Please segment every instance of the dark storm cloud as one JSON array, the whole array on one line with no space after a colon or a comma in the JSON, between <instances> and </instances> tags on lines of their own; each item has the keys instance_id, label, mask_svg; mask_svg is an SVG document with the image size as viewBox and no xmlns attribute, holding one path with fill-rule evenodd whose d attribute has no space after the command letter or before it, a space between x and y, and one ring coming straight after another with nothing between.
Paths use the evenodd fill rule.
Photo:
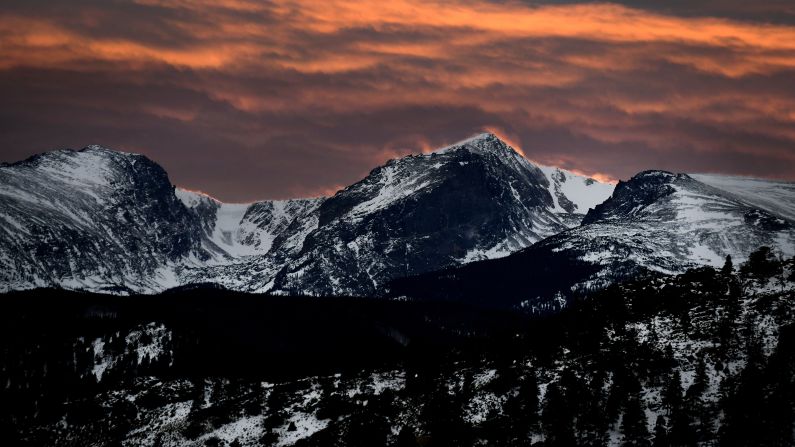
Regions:
<instances>
[{"instance_id":1,"label":"dark storm cloud","mask_svg":"<svg viewBox=\"0 0 795 447\"><path fill-rule=\"evenodd\" d=\"M136 2L48 2L7 2L0 22L0 136L4 161L13 161L44 150L95 143L146 154L166 167L174 182L230 201L326 194L355 181L386 159L443 145L485 129L496 131L537 161L610 178L625 178L645 168L718 172L795 179L795 31L786 18L792 9L775 2L718 4L673 2L661 9L650 2L634 7L596 3L540 4L465 2L456 5L402 0L379 5L337 0L331 2L171 1L143 0Z\"/></svg>"}]
</instances>

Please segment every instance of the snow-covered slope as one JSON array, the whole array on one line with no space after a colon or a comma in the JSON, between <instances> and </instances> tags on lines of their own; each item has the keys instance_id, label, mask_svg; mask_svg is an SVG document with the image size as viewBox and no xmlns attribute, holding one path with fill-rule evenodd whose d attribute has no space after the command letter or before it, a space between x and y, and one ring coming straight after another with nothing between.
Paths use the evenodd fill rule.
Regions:
<instances>
[{"instance_id":1,"label":"snow-covered slope","mask_svg":"<svg viewBox=\"0 0 795 447\"><path fill-rule=\"evenodd\" d=\"M299 199L276 201L263 201L251 203L223 203L203 193L178 188L174 191L184 205L194 213L200 220L204 229L204 245L207 251L219 255L216 263L225 264L251 256L267 254L280 234L287 229L292 222L313 211L323 199Z\"/></svg>"},{"instance_id":2,"label":"snow-covered slope","mask_svg":"<svg viewBox=\"0 0 795 447\"><path fill-rule=\"evenodd\" d=\"M561 232L504 259L480 263L430 274L424 277L399 281L390 286L393 294L439 299L488 300L513 305L524 302L531 306L546 305L559 294L569 294L573 291L599 288L644 272L680 273L701 265L722 266L728 254L736 264L745 260L759 246L771 246L784 257L795 256L795 225L778 216L752 206L732 194L700 182L687 175L660 171L644 171L625 182L619 182L610 198L587 213L581 226Z\"/></svg>"},{"instance_id":3,"label":"snow-covered slope","mask_svg":"<svg viewBox=\"0 0 795 447\"><path fill-rule=\"evenodd\" d=\"M261 289L284 293L339 294L373 294L384 282L396 277L416 274L473 261L505 256L578 223L583 218L573 200L588 204L588 194L580 194L587 186L584 179L571 177L559 171L552 182L542 171L493 134L485 133L427 154L410 156L395 160L375 169L363 180L346 188L324 202L318 209L318 226L308 234L302 252L279 270L271 282L263 279ZM562 188L568 178L573 188ZM567 197L565 192L577 192L579 196ZM612 189L612 185L602 185L602 190ZM578 190L577 181L585 186Z\"/></svg>"},{"instance_id":4,"label":"snow-covered slope","mask_svg":"<svg viewBox=\"0 0 795 447\"><path fill-rule=\"evenodd\" d=\"M744 202L784 218L795 223L795 183L746 177L709 174L690 174L691 177L703 183L730 193Z\"/></svg>"},{"instance_id":5,"label":"snow-covered slope","mask_svg":"<svg viewBox=\"0 0 795 447\"><path fill-rule=\"evenodd\" d=\"M592 178L586 177L560 168L538 165L541 170L547 178L549 183L549 191L555 205L554 212L571 227L577 226L588 211L606 200L612 193L614 189L614 184L599 182Z\"/></svg>"},{"instance_id":6,"label":"snow-covered slope","mask_svg":"<svg viewBox=\"0 0 795 447\"><path fill-rule=\"evenodd\" d=\"M585 211L612 187L562 171L534 166L493 134L481 134L429 154L407 156L374 169L366 178L329 198L258 202L250 204L223 203L207 195L172 187L164 170L143 156L117 152L96 146L79 151L64 150L43 154L25 161L0 167L0 200L4 206L0 218L3 275L0 279L0 290L50 286L114 292L158 292L171 287L194 283L215 282L240 291L327 294L369 294L390 278L424 272L471 261L505 256L579 223Z\"/></svg>"},{"instance_id":7,"label":"snow-covered slope","mask_svg":"<svg viewBox=\"0 0 795 447\"><path fill-rule=\"evenodd\" d=\"M614 187L560 169L535 166L493 134L481 134L427 154L406 156L376 168L367 177L327 198L228 204L201 193L174 188L163 169L142 155L120 153L93 145L81 151L64 150L43 154L18 163L0 165L0 290L52 286L99 291L155 293L179 285L212 282L237 290L254 292L364 295L376 293L390 280L482 260L500 258L528 248L546 262L560 252L600 270L584 284L593 286L642 268L670 272L701 264L720 265L728 253L740 261L759 245L776 246L789 256L794 253L791 184L699 176L720 189L683 174L648 171Z\"/></svg>"},{"instance_id":8,"label":"snow-covered slope","mask_svg":"<svg viewBox=\"0 0 795 447\"><path fill-rule=\"evenodd\" d=\"M254 256L266 254L291 223L316 209L320 199L257 202L252 204L225 204L203 194L174 188L162 168L142 155L118 152L98 146L90 146L80 151L64 150L42 154L21 162L0 166L0 291L55 286L74 289L120 293L135 292L150 293L185 284L192 281L203 282L215 278L190 275L211 266L230 265Z\"/></svg>"},{"instance_id":9,"label":"snow-covered slope","mask_svg":"<svg viewBox=\"0 0 795 447\"><path fill-rule=\"evenodd\" d=\"M729 193L698 181L685 174L674 174L662 171L644 171L625 183L619 183L612 197L587 214L583 226L563 234L556 243L559 250L588 248L583 258L589 261L608 266L634 264L642 267L669 273L677 273L698 265L722 266L728 254L737 262L744 261L752 251L761 246L775 247L785 256L795 256L795 226L783 218L752 206Z\"/></svg>"},{"instance_id":10,"label":"snow-covered slope","mask_svg":"<svg viewBox=\"0 0 795 447\"><path fill-rule=\"evenodd\" d=\"M204 262L210 255L202 248L199 224L176 197L166 174L162 168L144 156L111 151L97 146L91 146L80 151L61 150L32 157L22 162L0 166L0 290L53 286L101 291L142 291L155 290L175 284L169 265L184 259Z\"/></svg>"}]
</instances>

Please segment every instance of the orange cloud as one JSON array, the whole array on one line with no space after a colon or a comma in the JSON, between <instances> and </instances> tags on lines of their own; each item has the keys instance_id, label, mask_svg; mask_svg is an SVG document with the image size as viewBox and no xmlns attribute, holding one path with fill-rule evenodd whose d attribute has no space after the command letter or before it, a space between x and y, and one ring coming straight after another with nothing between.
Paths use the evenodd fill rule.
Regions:
<instances>
[{"instance_id":1,"label":"orange cloud","mask_svg":"<svg viewBox=\"0 0 795 447\"><path fill-rule=\"evenodd\" d=\"M722 160L772 176L789 176L779 166L795 158L795 99L791 81L795 68L795 26L701 16L680 16L606 3L533 4L479 0L439 1L399 0L386 2L285 0L135 0L136 12L121 14L110 5L75 3L74 14L16 12L10 8L0 18L0 73L9 85L25 83L27 96L0 109L9 116L29 116L74 108L97 122L110 110L122 125L102 121L102 129L130 125L122 117L151 118L155 124L234 147L250 162L266 144L274 148L297 138L314 139L322 149L292 148L303 157L338 161L347 178L313 174L291 188L308 192L325 191L354 180L373 164L414 151L425 151L483 129L494 131L528 156L609 179L619 178L646 164L661 164L674 169L690 160L680 154L699 154L701 164ZM93 123L79 122L80 112L68 115L70 128L91 128ZM29 72L50 74L56 82L26 77ZM109 85L93 94L93 84L102 77ZM43 125L66 122L59 115ZM19 126L14 141L26 141ZM140 129L123 133L140 136Z\"/></svg>"},{"instance_id":2,"label":"orange cloud","mask_svg":"<svg viewBox=\"0 0 795 447\"><path fill-rule=\"evenodd\" d=\"M294 61L282 60L284 66L311 71L326 69L331 71L354 70L381 62L377 55L406 55L435 58L455 58L475 46L523 37L570 38L615 42L670 42L742 50L732 68L716 63L706 56L668 54L660 56L705 70L734 76L795 66L795 29L790 26L747 23L723 19L671 17L612 4L594 4L533 7L514 3L463 2L459 3L400 0L378 3L343 0L320 2L301 0L272 2L268 5L244 1L198 2L150 0L138 3L196 11L203 17L218 22L215 26L175 20L168 23L209 41L203 44L177 49L128 40L91 38L81 35L79 30L67 30L52 21L26 19L9 15L0 22L0 29L15 37L7 40L33 51L56 47L69 49L74 59L90 56L113 60L150 60L194 68L216 68L235 63L256 63L256 54L280 54L282 40L291 37L286 31L308 30L322 34L331 34L355 27L381 28L399 26L468 31L421 42L352 42L360 54L351 58L348 47ZM594 55L581 55L568 59L583 66L605 68ZM20 54L6 65L43 63L29 52L27 58ZM271 13L282 22L277 25L258 24L257 13ZM251 14L247 22L238 15L224 15L223 10L245 11ZM241 38L266 37L260 41L229 42Z\"/></svg>"}]
</instances>

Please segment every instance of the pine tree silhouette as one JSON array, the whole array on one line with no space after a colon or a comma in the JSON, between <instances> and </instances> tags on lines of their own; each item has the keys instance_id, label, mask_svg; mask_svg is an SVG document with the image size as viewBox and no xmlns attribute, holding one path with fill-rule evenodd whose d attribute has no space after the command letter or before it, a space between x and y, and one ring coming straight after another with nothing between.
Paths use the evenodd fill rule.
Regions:
<instances>
[{"instance_id":1,"label":"pine tree silhouette","mask_svg":"<svg viewBox=\"0 0 795 447\"><path fill-rule=\"evenodd\" d=\"M666 447L670 445L670 442L665 418L663 416L659 415L656 420L655 424L654 433L653 447Z\"/></svg>"},{"instance_id":2,"label":"pine tree silhouette","mask_svg":"<svg viewBox=\"0 0 795 447\"><path fill-rule=\"evenodd\" d=\"M648 439L649 435L646 423L646 418L641 401L637 395L632 395L626 402L621 424L622 441L622 445L628 447L637 447L649 445Z\"/></svg>"},{"instance_id":3,"label":"pine tree silhouette","mask_svg":"<svg viewBox=\"0 0 795 447\"><path fill-rule=\"evenodd\" d=\"M548 385L544 401L543 411L541 417L542 425L546 441L546 445L555 446L567 446L576 445L576 441L573 434L574 430L572 416L569 410L569 404L558 385L553 383Z\"/></svg>"},{"instance_id":4,"label":"pine tree silhouette","mask_svg":"<svg viewBox=\"0 0 795 447\"><path fill-rule=\"evenodd\" d=\"M733 273L733 269L734 269L732 260L731 255L727 255L725 259L725 262L721 270L721 273L726 276L730 275Z\"/></svg>"}]
</instances>

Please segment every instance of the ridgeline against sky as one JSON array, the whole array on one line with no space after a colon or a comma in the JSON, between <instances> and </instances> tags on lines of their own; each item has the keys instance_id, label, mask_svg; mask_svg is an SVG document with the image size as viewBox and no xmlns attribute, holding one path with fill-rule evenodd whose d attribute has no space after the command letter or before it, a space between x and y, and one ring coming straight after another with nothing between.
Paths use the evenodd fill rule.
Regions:
<instances>
[{"instance_id":1,"label":"ridgeline against sky","mask_svg":"<svg viewBox=\"0 0 795 447\"><path fill-rule=\"evenodd\" d=\"M353 1L142 0L127 2L80 0L40 2L5 0L0 11L0 161L12 161L59 146L78 148L93 143L146 154L166 167L175 183L209 192L227 201L308 196L329 193L360 178L385 159L443 145L488 128L520 147L529 159L608 178L626 178L643 169L741 174L795 180L795 6L788 0L670 1L662 9L650 1L616 3L487 1L442 2L411 0L365 3Z\"/></svg>"}]
</instances>

